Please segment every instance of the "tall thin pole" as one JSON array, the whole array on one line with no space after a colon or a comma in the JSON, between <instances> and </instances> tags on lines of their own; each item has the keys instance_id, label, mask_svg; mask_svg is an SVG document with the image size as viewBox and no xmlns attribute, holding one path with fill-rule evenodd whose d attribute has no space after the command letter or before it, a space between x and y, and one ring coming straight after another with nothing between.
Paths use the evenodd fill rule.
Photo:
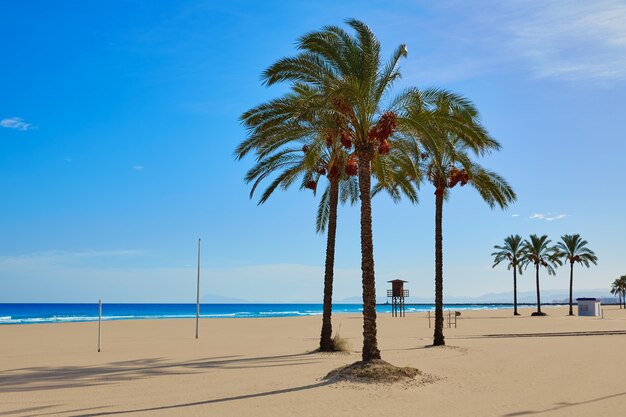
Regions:
<instances>
[{"instance_id":1,"label":"tall thin pole","mask_svg":"<svg viewBox=\"0 0 626 417\"><path fill-rule=\"evenodd\" d=\"M98 330L98 352L102 351L101 350L101 331L102 311L102 301L103 300L99 299L99 311Z\"/></svg>"},{"instance_id":2,"label":"tall thin pole","mask_svg":"<svg viewBox=\"0 0 626 417\"><path fill-rule=\"evenodd\" d=\"M199 237L198 242L198 258L197 281L197 292L196 315L196 339L200 338L199 337L199 326L200 304L200 246L201 240Z\"/></svg>"}]
</instances>

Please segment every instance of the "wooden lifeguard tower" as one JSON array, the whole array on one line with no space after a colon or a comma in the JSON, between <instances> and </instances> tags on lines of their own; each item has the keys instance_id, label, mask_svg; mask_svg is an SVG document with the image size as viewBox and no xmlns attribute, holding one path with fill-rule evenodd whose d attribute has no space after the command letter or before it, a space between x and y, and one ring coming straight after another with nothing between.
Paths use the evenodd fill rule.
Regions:
<instances>
[{"instance_id":1,"label":"wooden lifeguard tower","mask_svg":"<svg viewBox=\"0 0 626 417\"><path fill-rule=\"evenodd\" d=\"M392 311L392 317L405 317L405 297L409 297L409 290L403 288L404 283L409 282L399 279L387 281L392 284L392 288L387 291L387 297L391 297Z\"/></svg>"}]
</instances>

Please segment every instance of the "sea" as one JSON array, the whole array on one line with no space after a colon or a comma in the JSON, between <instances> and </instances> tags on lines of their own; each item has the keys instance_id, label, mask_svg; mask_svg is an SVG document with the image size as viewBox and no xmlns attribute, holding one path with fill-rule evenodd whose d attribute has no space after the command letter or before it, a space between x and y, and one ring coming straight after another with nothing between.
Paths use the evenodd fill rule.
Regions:
<instances>
[{"instance_id":1,"label":"sea","mask_svg":"<svg viewBox=\"0 0 626 417\"><path fill-rule=\"evenodd\" d=\"M72 304L64 303L54 304L16 303L0 303L0 325L46 323L98 321L98 304ZM310 316L322 314L322 304L200 304L200 317L209 319L214 318L251 318L274 317ZM196 314L196 304L112 304L102 303L102 320L168 319L194 318ZM482 310L511 308L511 304L448 304L443 308L455 310ZM362 312L362 304L333 304L333 314L356 313ZM434 304L412 304L406 306L407 314L434 310ZM391 313L391 304L378 304L377 313Z\"/></svg>"}]
</instances>

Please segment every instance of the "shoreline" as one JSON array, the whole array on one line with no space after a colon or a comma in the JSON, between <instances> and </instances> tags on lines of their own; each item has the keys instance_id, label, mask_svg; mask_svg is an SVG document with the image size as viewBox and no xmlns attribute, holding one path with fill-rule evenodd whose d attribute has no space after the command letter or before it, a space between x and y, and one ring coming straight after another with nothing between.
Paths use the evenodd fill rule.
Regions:
<instances>
[{"instance_id":1,"label":"shoreline","mask_svg":"<svg viewBox=\"0 0 626 417\"><path fill-rule=\"evenodd\" d=\"M10 304L0 304L0 326L7 325L83 322L98 322L97 304L52 303L46 304L32 303L26 304L22 303ZM201 304L200 319L289 317L318 316L322 314L322 304ZM153 304L111 303L103 305L102 321L185 319L195 319L195 304ZM444 310L468 311L501 310L512 309L512 304L500 303L479 303L473 304L451 303L444 305ZM333 304L333 315L361 314L363 304ZM406 314L426 313L434 311L434 304L406 304ZM377 314L387 314L391 312L391 304L377 304ZM568 305L561 303L545 303L544 307L557 307ZM534 304L519 303L517 308L535 308Z\"/></svg>"}]
</instances>

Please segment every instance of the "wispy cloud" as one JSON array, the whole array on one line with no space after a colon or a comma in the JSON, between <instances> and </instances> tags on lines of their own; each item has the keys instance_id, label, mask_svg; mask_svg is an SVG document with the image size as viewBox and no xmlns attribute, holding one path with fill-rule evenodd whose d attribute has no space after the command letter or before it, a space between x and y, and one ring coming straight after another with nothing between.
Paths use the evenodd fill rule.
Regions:
<instances>
[{"instance_id":1,"label":"wispy cloud","mask_svg":"<svg viewBox=\"0 0 626 417\"><path fill-rule=\"evenodd\" d=\"M432 24L424 21L425 27L437 38L438 48L413 62L419 75L430 81L445 81L463 79L510 70L526 70L533 77L572 81L585 80L605 81L626 80L626 3L621 0L566 0L556 1L534 0L475 0L470 8L459 0L446 0L429 6L435 17ZM435 73L424 72L424 67L432 69L433 65L438 69Z\"/></svg>"},{"instance_id":2,"label":"wispy cloud","mask_svg":"<svg viewBox=\"0 0 626 417\"><path fill-rule=\"evenodd\" d=\"M24 131L35 129L37 127L29 123L25 122L22 118L18 117L12 117L10 118L5 118L0 121L0 126L6 128L19 130Z\"/></svg>"},{"instance_id":3,"label":"wispy cloud","mask_svg":"<svg viewBox=\"0 0 626 417\"><path fill-rule=\"evenodd\" d=\"M81 302L101 298L114 302L154 302L158 301L185 302L189 299L189 294L195 294L196 278L195 264L171 267L136 262L140 256L130 256L141 251L114 250L107 251L52 252L27 254L19 256L0 257L0 302L24 299L37 302ZM322 292L323 280L319 279L324 274L323 266L295 264L270 264L239 267L219 267L202 265L202 279L209 282L211 293L259 302L290 302L296 300L314 301ZM360 268L336 268L334 293L338 299L353 295L360 281Z\"/></svg>"},{"instance_id":4,"label":"wispy cloud","mask_svg":"<svg viewBox=\"0 0 626 417\"><path fill-rule=\"evenodd\" d=\"M511 218L512 217L516 218L519 217L521 216L518 214L512 214Z\"/></svg>"},{"instance_id":5,"label":"wispy cloud","mask_svg":"<svg viewBox=\"0 0 626 417\"><path fill-rule=\"evenodd\" d=\"M513 46L528 59L535 74L540 77L555 77L573 80L586 79L626 79L626 5L623 1L609 0L590 1L569 0L557 2L506 2L509 8L519 9L519 14L506 24L512 36Z\"/></svg>"},{"instance_id":6,"label":"wispy cloud","mask_svg":"<svg viewBox=\"0 0 626 417\"><path fill-rule=\"evenodd\" d=\"M550 213L545 214L539 213L535 213L528 218L533 219L551 221L558 220L566 218L569 215L563 214L558 214L554 215Z\"/></svg>"},{"instance_id":7,"label":"wispy cloud","mask_svg":"<svg viewBox=\"0 0 626 417\"><path fill-rule=\"evenodd\" d=\"M57 265L70 264L87 260L128 257L144 254L143 250L81 250L79 251L49 251L26 254L22 255L0 256L0 271L3 267L12 266L41 265Z\"/></svg>"},{"instance_id":8,"label":"wispy cloud","mask_svg":"<svg viewBox=\"0 0 626 417\"><path fill-rule=\"evenodd\" d=\"M141 171L144 170L144 166L140 165L135 165L134 164L133 169L137 171Z\"/></svg>"}]
</instances>

